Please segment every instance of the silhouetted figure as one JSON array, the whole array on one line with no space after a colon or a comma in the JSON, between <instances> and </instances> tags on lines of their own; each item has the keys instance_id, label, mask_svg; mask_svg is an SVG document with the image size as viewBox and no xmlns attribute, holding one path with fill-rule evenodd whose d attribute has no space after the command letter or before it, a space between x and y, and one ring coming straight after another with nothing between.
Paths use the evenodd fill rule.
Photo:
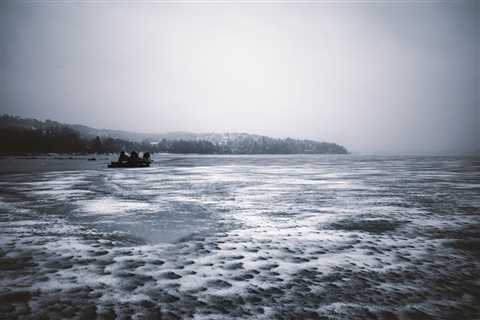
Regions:
<instances>
[{"instance_id":1,"label":"silhouetted figure","mask_svg":"<svg viewBox=\"0 0 480 320\"><path fill-rule=\"evenodd\" d=\"M143 155L143 160L146 162L150 162L150 154L149 152L145 152Z\"/></svg>"},{"instance_id":2,"label":"silhouetted figure","mask_svg":"<svg viewBox=\"0 0 480 320\"><path fill-rule=\"evenodd\" d=\"M119 160L117 161L121 162L125 162L129 161L129 158L127 154L123 151L121 151L119 158Z\"/></svg>"},{"instance_id":3,"label":"silhouetted figure","mask_svg":"<svg viewBox=\"0 0 480 320\"><path fill-rule=\"evenodd\" d=\"M131 152L130 155L130 159L131 161L135 161L139 160L139 156L137 152L135 150Z\"/></svg>"}]
</instances>

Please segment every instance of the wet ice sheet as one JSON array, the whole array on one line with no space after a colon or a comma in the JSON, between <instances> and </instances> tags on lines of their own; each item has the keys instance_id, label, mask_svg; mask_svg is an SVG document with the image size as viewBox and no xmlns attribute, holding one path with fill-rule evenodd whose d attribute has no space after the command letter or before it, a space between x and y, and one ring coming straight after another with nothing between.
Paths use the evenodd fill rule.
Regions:
<instances>
[{"instance_id":1,"label":"wet ice sheet","mask_svg":"<svg viewBox=\"0 0 480 320\"><path fill-rule=\"evenodd\" d=\"M478 313L479 297L479 161L453 158L401 158L296 156L280 157L260 156L230 157L160 156L151 168L110 170L99 164L86 170L54 171L1 175L2 190L0 208L0 259L3 315L42 314L64 317L125 316L156 316L205 319L248 318L307 318L360 319L475 318Z\"/></svg>"}]
</instances>

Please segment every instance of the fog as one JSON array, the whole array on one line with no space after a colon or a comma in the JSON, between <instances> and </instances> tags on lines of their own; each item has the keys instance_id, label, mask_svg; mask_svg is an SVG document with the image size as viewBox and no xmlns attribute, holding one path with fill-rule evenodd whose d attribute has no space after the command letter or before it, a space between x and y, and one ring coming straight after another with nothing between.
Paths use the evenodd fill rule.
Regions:
<instances>
[{"instance_id":1,"label":"fog","mask_svg":"<svg viewBox=\"0 0 480 320\"><path fill-rule=\"evenodd\" d=\"M204 2L200 3L156 2L4 2L0 3L0 113L89 125L94 127L149 132L185 131L202 132L246 132L281 137L307 138L337 142L356 152L422 153L461 152L480 149L479 74L479 6L476 1L428 2L262 2Z\"/></svg>"}]
</instances>

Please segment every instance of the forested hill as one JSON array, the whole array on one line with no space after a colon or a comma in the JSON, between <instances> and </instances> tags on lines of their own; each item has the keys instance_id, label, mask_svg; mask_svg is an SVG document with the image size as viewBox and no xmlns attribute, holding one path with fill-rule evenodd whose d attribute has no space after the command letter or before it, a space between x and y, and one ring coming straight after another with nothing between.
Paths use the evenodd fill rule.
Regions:
<instances>
[{"instance_id":1,"label":"forested hill","mask_svg":"<svg viewBox=\"0 0 480 320\"><path fill-rule=\"evenodd\" d=\"M220 134L216 133L200 134L181 132L161 134L146 134L115 130L97 129L81 125L71 125L49 120L41 121L34 119L25 119L2 114L0 118L0 153L5 154L38 153L106 153L135 150L155 152L211 154L344 154L349 153L344 147L334 143L320 142L310 140L280 139L244 133L230 133Z\"/></svg>"}]
</instances>

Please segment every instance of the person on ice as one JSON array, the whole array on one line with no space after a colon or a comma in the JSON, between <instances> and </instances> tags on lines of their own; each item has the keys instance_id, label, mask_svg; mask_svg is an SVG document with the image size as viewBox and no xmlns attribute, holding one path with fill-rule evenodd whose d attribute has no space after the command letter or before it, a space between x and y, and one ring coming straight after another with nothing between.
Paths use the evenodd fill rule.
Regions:
<instances>
[{"instance_id":1,"label":"person on ice","mask_svg":"<svg viewBox=\"0 0 480 320\"><path fill-rule=\"evenodd\" d=\"M139 155L138 154L135 150L131 152L130 155L130 160L132 161L136 161L139 159Z\"/></svg>"},{"instance_id":2,"label":"person on ice","mask_svg":"<svg viewBox=\"0 0 480 320\"><path fill-rule=\"evenodd\" d=\"M143 155L143 160L146 162L150 162L150 154L149 152L145 152Z\"/></svg>"},{"instance_id":3,"label":"person on ice","mask_svg":"<svg viewBox=\"0 0 480 320\"><path fill-rule=\"evenodd\" d=\"M126 151L121 151L118 161L121 163L122 162L127 162L129 161L129 157L128 156L125 152Z\"/></svg>"}]
</instances>

